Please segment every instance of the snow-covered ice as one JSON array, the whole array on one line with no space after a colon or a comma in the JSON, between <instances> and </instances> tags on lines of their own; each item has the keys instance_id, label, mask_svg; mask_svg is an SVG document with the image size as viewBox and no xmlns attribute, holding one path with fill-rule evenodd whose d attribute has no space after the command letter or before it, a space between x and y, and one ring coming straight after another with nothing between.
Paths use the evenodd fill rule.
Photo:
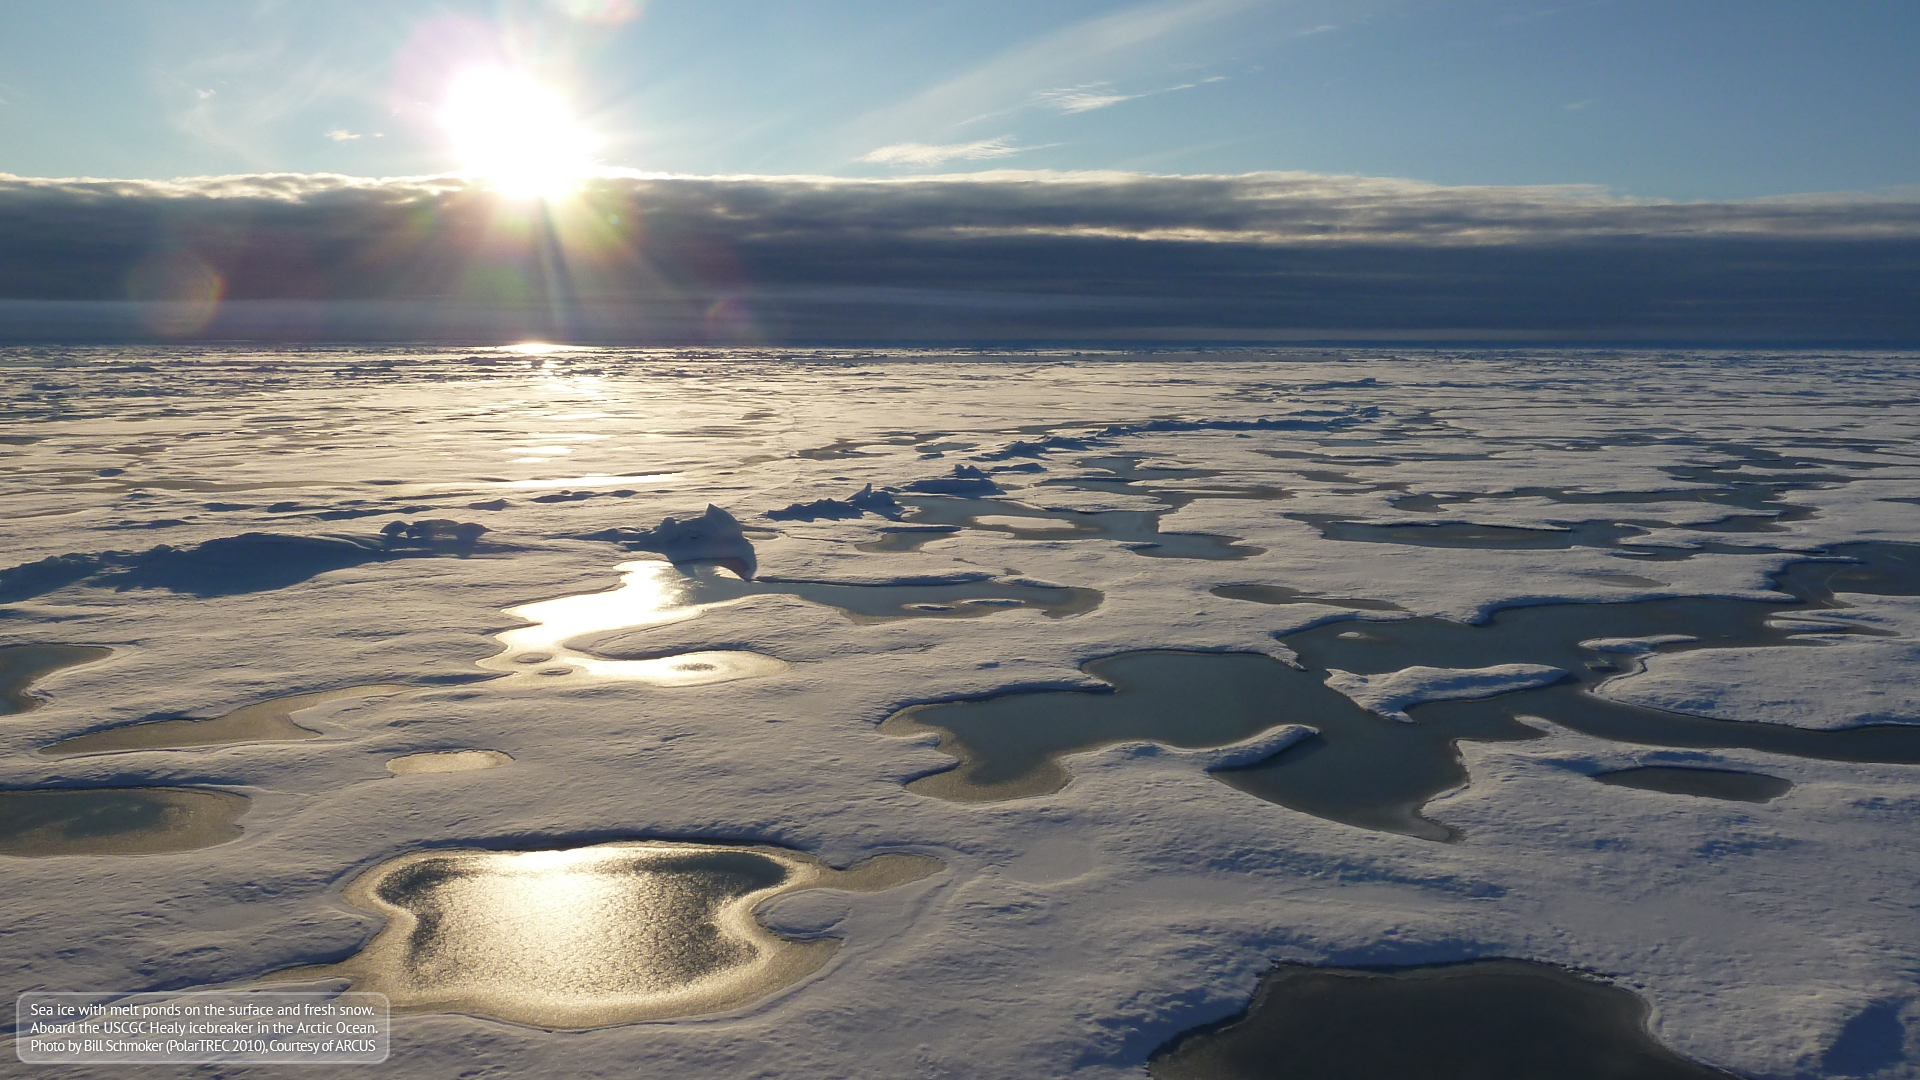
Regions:
<instances>
[{"instance_id":1,"label":"snow-covered ice","mask_svg":"<svg viewBox=\"0 0 1920 1080\"><path fill-rule=\"evenodd\" d=\"M1385 718L1407 723L1415 722L1405 710L1411 706L1431 701L1468 700L1491 697L1511 691L1549 685L1562 680L1568 673L1553 666L1530 664L1504 664L1471 669L1454 669L1415 665L1386 674L1366 675L1330 668L1325 683L1369 711Z\"/></svg>"},{"instance_id":2,"label":"snow-covered ice","mask_svg":"<svg viewBox=\"0 0 1920 1080\"><path fill-rule=\"evenodd\" d=\"M14 989L125 991L247 985L319 964L367 980L386 916L355 901L354 883L428 852L582 851L610 843L748 844L831 869L890 854L938 860L941 872L876 892L809 888L763 904L758 924L789 938L839 943L815 970L699 1015L576 1025L449 1002L398 1018L390 1067L427 1080L472 1075L740 1077L1139 1077L1155 1046L1239 1010L1273 964L1395 965L1505 957L1580 969L1641 996L1661 1042L1695 1059L1753 1077L1920 1076L1920 766L1614 741L1539 720L1457 748L1466 781L1424 805L1457 843L1328 821L1219 781L1254 758L1315 745L1286 721L1230 746L1184 750L1137 738L1072 753L1059 790L985 803L928 796L905 785L954 764L929 738L890 738L875 727L905 706L1046 691L1110 692L1082 664L1151 649L1295 659L1289 634L1380 632L1407 620L1455 620L1460 652L1361 673L1400 729L1455 708L1417 668L1496 668L1471 652L1503 609L1712 597L1761 604L1795 626L1746 648L1644 634L1598 694L1725 721L1816 728L1920 724L1920 621L1896 565L1870 582L1833 563L1832 606L1813 609L1778 589L1782 567L1852 542L1897 563L1920 538L1920 359L1904 354L1662 352L1074 355L584 349L475 365L432 349L44 348L0 352L7 421L0 443L0 645L106 648L14 689L39 707L0 706L0 795L47 788L186 789L245 799L238 837L209 847L127 854L5 854L10 920L0 963ZM1591 775L1642 766L1713 768L1779 776L1792 790L1764 803L1595 784ZM317 737L268 724L230 739L46 747L77 736L258 709ZM773 661L728 681L626 679L620 667L708 653ZM1592 693L1538 686L1544 671L1481 678L1474 693ZM686 603L624 607L637 580L684 584ZM287 698L356 689L370 692L290 713Z\"/></svg>"}]
</instances>

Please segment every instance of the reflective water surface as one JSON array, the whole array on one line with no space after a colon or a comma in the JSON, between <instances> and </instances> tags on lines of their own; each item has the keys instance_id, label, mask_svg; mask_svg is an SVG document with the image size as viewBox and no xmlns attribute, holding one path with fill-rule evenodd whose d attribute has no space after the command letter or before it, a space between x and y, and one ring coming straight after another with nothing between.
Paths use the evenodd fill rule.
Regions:
<instances>
[{"instance_id":1,"label":"reflective water surface","mask_svg":"<svg viewBox=\"0 0 1920 1080\"><path fill-rule=\"evenodd\" d=\"M789 595L839 610L848 618L863 622L910 618L974 618L1027 607L1053 618L1070 617L1096 608L1104 597L1097 590L1012 584L986 580L868 585L762 579L746 581L713 565L638 561L619 565L623 575L619 588L602 592L561 597L508 609L506 613L533 624L498 634L505 651L480 663L482 667L511 674L556 677L573 675L675 686L697 685L778 673L790 666L776 658L742 650L715 650L667 655L609 656L593 649L593 637L687 620L710 609L762 595Z\"/></svg>"},{"instance_id":2,"label":"reflective water surface","mask_svg":"<svg viewBox=\"0 0 1920 1080\"><path fill-rule=\"evenodd\" d=\"M362 951L341 964L283 972L281 978L347 977L357 989L386 993L397 1010L466 1012L540 1027L572 1029L724 1011L769 995L821 967L839 946L833 938L796 941L774 935L753 918L753 909L774 895L806 887L875 892L925 877L943 868L937 860L911 855L880 855L841 872L789 849L634 840L562 850L506 852L464 850L419 852L388 861L350 884L348 901L386 917L386 925Z\"/></svg>"},{"instance_id":3,"label":"reflective water surface","mask_svg":"<svg viewBox=\"0 0 1920 1080\"><path fill-rule=\"evenodd\" d=\"M25 644L0 647L0 715L30 711L39 705L39 701L27 692L33 682L54 671L103 659L111 654L111 649L59 644Z\"/></svg>"},{"instance_id":4,"label":"reflective water surface","mask_svg":"<svg viewBox=\"0 0 1920 1080\"><path fill-rule=\"evenodd\" d=\"M242 832L236 821L248 808L247 798L226 792L196 788L67 788L0 791L0 854L26 857L143 854L188 850L236 840Z\"/></svg>"},{"instance_id":5,"label":"reflective water surface","mask_svg":"<svg viewBox=\"0 0 1920 1080\"><path fill-rule=\"evenodd\" d=\"M878 728L883 734L904 737L938 733L940 749L960 759L957 767L910 781L911 790L951 799L978 801L1018 798L1064 788L1071 776L1058 760L1062 755L1129 740L1148 740L1189 749L1229 745L1302 715L1301 694L1331 708L1347 699L1270 657L1258 654L1148 651L1122 654L1088 662L1081 670L1112 685L1112 691L1074 690L1013 693L987 698L910 706L888 717ZM1366 715L1349 701L1347 709Z\"/></svg>"},{"instance_id":6,"label":"reflective water surface","mask_svg":"<svg viewBox=\"0 0 1920 1080\"><path fill-rule=\"evenodd\" d=\"M1786 794L1794 787L1791 781L1770 775L1731 770L1691 767L1644 766L1595 774L1591 778L1604 784L1679 795L1760 803L1767 802Z\"/></svg>"},{"instance_id":7,"label":"reflective water surface","mask_svg":"<svg viewBox=\"0 0 1920 1080\"><path fill-rule=\"evenodd\" d=\"M900 736L939 733L940 749L960 759L956 768L912 780L907 787L924 794L969 801L1016 798L1058 790L1071 779L1060 756L1122 741L1147 740L1184 748L1223 747L1285 724L1308 725L1317 732L1251 768L1215 771L1214 778L1271 802L1340 823L1445 842L1457 832L1418 813L1432 796L1467 782L1453 742L1463 738L1533 738L1538 732L1505 718L1489 724L1408 724L1376 716L1323 683L1324 673L1303 672L1263 654L1151 651L1121 654L1083 664L1084 671L1113 685L1113 691L1045 691L908 707L883 721L880 732Z\"/></svg>"},{"instance_id":8,"label":"reflective water surface","mask_svg":"<svg viewBox=\"0 0 1920 1080\"><path fill-rule=\"evenodd\" d=\"M1026 540L1071 540L1104 539L1119 542L1133 552L1147 557L1223 560L1243 559L1263 553L1264 549L1239 543L1237 537L1199 533L1160 533L1159 520L1168 510L1131 510L1085 511L1037 508L995 498L903 497L900 502L914 509L906 520L921 529L889 532L885 547L872 547L868 550L910 551L957 528L994 532Z\"/></svg>"},{"instance_id":9,"label":"reflective water surface","mask_svg":"<svg viewBox=\"0 0 1920 1080\"><path fill-rule=\"evenodd\" d=\"M1253 584L1249 585L1223 585L1212 588L1210 594L1224 598L1273 605L1308 604L1349 608L1359 610L1399 611L1405 610L1402 606L1386 601L1362 598L1343 598L1309 595L1292 588L1270 585Z\"/></svg>"},{"instance_id":10,"label":"reflective water surface","mask_svg":"<svg viewBox=\"0 0 1920 1080\"><path fill-rule=\"evenodd\" d=\"M1147 1071L1158 1080L1399 1080L1732 1080L1733 1075L1683 1057L1657 1042L1648 1031L1649 1006L1629 991L1559 968L1520 960L1491 960L1440 966L1370 970L1281 965L1263 978L1248 1009L1239 1016L1186 1033L1154 1051Z\"/></svg>"},{"instance_id":11,"label":"reflective water surface","mask_svg":"<svg viewBox=\"0 0 1920 1080\"><path fill-rule=\"evenodd\" d=\"M1285 636L1303 669L1260 655L1161 651L1127 653L1089 662L1082 670L1113 685L1113 691L1038 691L909 706L885 720L880 731L896 735L940 734L940 748L960 760L953 769L912 780L910 789L962 801L1006 799L1058 790L1070 777L1057 758L1084 749L1140 738L1186 748L1228 745L1282 724L1304 725L1316 731L1258 763L1214 771L1214 779L1272 802L1340 823L1441 841L1458 840L1459 832L1420 813L1426 801L1469 781L1456 746L1459 740L1502 741L1538 738L1542 731L1517 717L1537 717L1600 738L1652 746L1748 749L1825 760L1920 764L1920 723L1873 724L1831 731L1695 716L1618 703L1592 692L1621 669L1623 641L1646 642L1642 652L1735 647L1820 647L1839 634L1878 632L1844 623L1780 619L1781 614L1839 607L1837 591L1908 595L1920 590L1920 545L1876 543L1839 546L1834 557L1791 564L1774 576L1789 600L1678 598L1615 604L1565 603L1505 609L1479 626L1432 618L1340 620ZM1333 670L1372 676L1419 666L1465 669L1499 664L1542 665L1570 673L1561 683L1475 700L1435 701L1409 706L1412 724L1376 717L1324 683ZM1667 783L1759 783L1669 777Z\"/></svg>"},{"instance_id":12,"label":"reflective water surface","mask_svg":"<svg viewBox=\"0 0 1920 1080\"><path fill-rule=\"evenodd\" d=\"M1774 576L1776 587L1794 599L1754 600L1691 597L1610 604L1554 604L1503 609L1479 626L1428 618L1363 622L1364 635L1349 636L1353 623L1326 624L1283 638L1307 667L1374 674L1419 664L1460 667L1515 663L1548 665L1571 672L1572 679L1554 686L1511 693L1489 701L1437 702L1414 707L1413 715L1424 723L1483 725L1514 715L1537 716L1587 734L1618 741L1670 747L1751 749L1825 760L1920 763L1920 724L1873 724L1837 730L1814 730L1754 722L1706 718L1621 704L1591 691L1620 671L1622 657L1593 646L1607 639L1661 640L1647 651L1667 652L1730 647L1821 647L1840 635L1885 633L1841 621L1783 620L1780 616L1841 607L1836 592L1910 596L1920 591L1920 544L1868 543L1836 546L1833 558L1793 563Z\"/></svg>"}]
</instances>

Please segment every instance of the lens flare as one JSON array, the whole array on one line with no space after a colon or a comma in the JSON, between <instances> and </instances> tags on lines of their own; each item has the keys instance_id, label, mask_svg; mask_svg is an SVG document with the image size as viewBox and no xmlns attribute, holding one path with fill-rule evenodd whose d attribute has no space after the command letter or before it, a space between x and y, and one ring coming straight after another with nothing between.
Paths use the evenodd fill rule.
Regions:
<instances>
[{"instance_id":1,"label":"lens flare","mask_svg":"<svg viewBox=\"0 0 1920 1080\"><path fill-rule=\"evenodd\" d=\"M214 317L225 289L225 281L214 267L194 253L186 251L171 251L150 256L137 265L131 273L128 284L129 298L144 302L142 319L150 330L167 337L185 337L202 331Z\"/></svg>"},{"instance_id":2,"label":"lens flare","mask_svg":"<svg viewBox=\"0 0 1920 1080\"><path fill-rule=\"evenodd\" d=\"M461 72L451 83L439 119L465 169L510 196L554 198L570 193L576 183L591 172L591 139L571 114L561 96L523 71L499 67L480 67Z\"/></svg>"}]
</instances>

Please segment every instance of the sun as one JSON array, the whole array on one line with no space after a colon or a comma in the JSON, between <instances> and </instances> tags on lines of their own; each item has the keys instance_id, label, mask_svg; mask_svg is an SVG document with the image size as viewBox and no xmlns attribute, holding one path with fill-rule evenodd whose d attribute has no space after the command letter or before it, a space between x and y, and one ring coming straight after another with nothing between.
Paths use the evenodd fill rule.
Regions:
<instances>
[{"instance_id":1,"label":"sun","mask_svg":"<svg viewBox=\"0 0 1920 1080\"><path fill-rule=\"evenodd\" d=\"M481 67L464 71L451 82L439 117L465 170L511 196L554 198L567 194L578 181L590 173L592 141L572 115L560 95L523 71L500 67Z\"/></svg>"}]
</instances>

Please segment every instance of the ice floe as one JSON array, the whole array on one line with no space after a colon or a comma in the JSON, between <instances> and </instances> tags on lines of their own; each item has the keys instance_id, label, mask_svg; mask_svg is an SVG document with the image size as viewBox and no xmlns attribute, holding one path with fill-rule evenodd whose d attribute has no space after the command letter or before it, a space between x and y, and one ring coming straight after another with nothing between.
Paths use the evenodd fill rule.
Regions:
<instances>
[{"instance_id":1,"label":"ice floe","mask_svg":"<svg viewBox=\"0 0 1920 1080\"><path fill-rule=\"evenodd\" d=\"M1505 664L1473 669L1456 669L1414 666L1383 674L1365 675L1330 668L1325 683L1376 715L1407 723L1414 722L1405 709L1424 702L1479 699L1528 688L1550 685L1567 677L1567 671L1555 667L1529 664Z\"/></svg>"}]
</instances>

